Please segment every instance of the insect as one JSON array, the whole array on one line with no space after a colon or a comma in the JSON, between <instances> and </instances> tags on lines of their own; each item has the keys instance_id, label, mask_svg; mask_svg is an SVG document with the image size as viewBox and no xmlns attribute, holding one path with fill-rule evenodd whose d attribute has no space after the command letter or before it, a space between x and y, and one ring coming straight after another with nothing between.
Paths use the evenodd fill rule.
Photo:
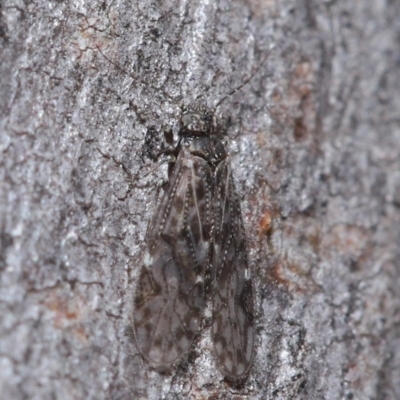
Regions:
<instances>
[{"instance_id":1,"label":"insect","mask_svg":"<svg viewBox=\"0 0 400 400\"><path fill-rule=\"evenodd\" d=\"M252 364L254 347L253 289L248 265L244 231L239 201L235 189L230 162L224 143L225 131L218 125L213 112L198 102L182 108L181 124L177 149L177 158L167 188L150 225L147 237L147 249L140 272L134 300L133 322L136 341L140 353L149 364L156 368L165 368L179 362L189 350L200 328L206 303L210 298L212 305L212 325L211 329L215 355L222 372L228 379L239 380L246 377Z\"/></svg>"},{"instance_id":2,"label":"insect","mask_svg":"<svg viewBox=\"0 0 400 400\"><path fill-rule=\"evenodd\" d=\"M253 362L255 334L254 321L253 289L248 265L244 231L239 200L235 190L229 158L224 145L225 130L216 122L215 111L223 101L245 86L258 72L269 56L268 52L251 76L221 99L211 110L199 103L194 103L182 109L181 124L179 135L180 139L176 149L177 157L167 188L149 227L146 239L147 247L136 288L134 300L133 329L138 350L148 363L158 369L167 368L179 362L189 350L200 328L207 300L212 299L212 336L216 358L226 378L235 381L240 381L246 378ZM129 75L126 71L107 57L98 46L100 54L122 72Z\"/></svg>"}]
</instances>

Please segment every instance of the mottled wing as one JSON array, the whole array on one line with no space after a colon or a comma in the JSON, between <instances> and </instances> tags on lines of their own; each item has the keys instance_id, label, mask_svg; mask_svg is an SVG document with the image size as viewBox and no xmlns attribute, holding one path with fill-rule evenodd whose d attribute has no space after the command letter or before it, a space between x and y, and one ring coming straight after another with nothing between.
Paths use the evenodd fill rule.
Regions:
<instances>
[{"instance_id":1,"label":"mottled wing","mask_svg":"<svg viewBox=\"0 0 400 400\"><path fill-rule=\"evenodd\" d=\"M150 364L156 367L167 366L179 360L189 348L199 327L204 307L204 280L205 270L209 264L211 224L211 171L205 160L190 154L186 149L181 149L171 177L167 191L160 204L150 227L147 242L148 248L140 274L135 295L135 305L133 318L135 335L139 351Z\"/></svg>"},{"instance_id":2,"label":"mottled wing","mask_svg":"<svg viewBox=\"0 0 400 400\"><path fill-rule=\"evenodd\" d=\"M214 180L214 216L215 220L214 241L214 253L212 263L216 272L213 296L213 316L212 333L215 352L220 365L226 377L236 380L246 376L252 363L254 343L253 303L253 293L247 259L247 255L240 206L235 190L230 167L229 160L224 160L217 167Z\"/></svg>"}]
</instances>

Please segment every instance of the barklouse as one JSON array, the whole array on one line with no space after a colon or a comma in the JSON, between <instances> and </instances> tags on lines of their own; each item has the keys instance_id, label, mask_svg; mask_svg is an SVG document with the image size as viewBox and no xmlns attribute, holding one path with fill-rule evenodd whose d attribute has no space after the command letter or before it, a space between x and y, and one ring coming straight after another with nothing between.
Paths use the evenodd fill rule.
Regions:
<instances>
[{"instance_id":1,"label":"barklouse","mask_svg":"<svg viewBox=\"0 0 400 400\"><path fill-rule=\"evenodd\" d=\"M176 161L167 187L149 228L147 238L147 249L136 288L133 318L135 337L139 351L149 364L157 368L165 368L178 362L188 351L200 327L206 302L211 299L213 308L212 315L212 337L219 366L226 377L233 380L239 380L245 378L252 364L254 344L253 292L247 258L244 232L239 201L235 190L229 158L224 145L225 132L217 125L214 113L198 103L183 108Z\"/></svg>"}]
</instances>

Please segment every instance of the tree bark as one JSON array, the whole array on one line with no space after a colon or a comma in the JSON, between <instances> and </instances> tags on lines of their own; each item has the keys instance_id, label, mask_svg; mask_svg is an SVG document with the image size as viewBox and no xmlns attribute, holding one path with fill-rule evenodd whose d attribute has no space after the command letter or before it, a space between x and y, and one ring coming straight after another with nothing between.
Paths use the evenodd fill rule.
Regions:
<instances>
[{"instance_id":1,"label":"tree bark","mask_svg":"<svg viewBox=\"0 0 400 400\"><path fill-rule=\"evenodd\" d=\"M0 34L0 274L0 392L3 399L361 399L400 399L400 118L400 3L396 1L236 1L92 1L74 2L5 0L1 5ZM163 132L171 127L175 143L181 105L200 99L211 107L250 77L250 81L221 104L216 113L228 116L231 156L237 188L240 196L256 298L256 352L248 380L237 386L225 381L216 364L207 320L188 358L166 374L150 370L140 357L131 334L134 287L142 261L147 226L155 210L168 172L157 156L169 146Z\"/></svg>"}]
</instances>

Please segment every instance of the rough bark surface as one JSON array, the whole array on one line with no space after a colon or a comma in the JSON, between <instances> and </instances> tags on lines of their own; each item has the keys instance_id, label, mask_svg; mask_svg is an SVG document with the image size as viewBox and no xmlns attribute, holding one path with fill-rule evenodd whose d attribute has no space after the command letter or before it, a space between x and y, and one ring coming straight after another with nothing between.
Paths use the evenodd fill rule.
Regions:
<instances>
[{"instance_id":1,"label":"rough bark surface","mask_svg":"<svg viewBox=\"0 0 400 400\"><path fill-rule=\"evenodd\" d=\"M398 400L400 396L400 37L399 0L333 1L302 0L200 1L42 1L4 0L1 4L0 31L0 387L1 399L332 399L377 399ZM188 358L166 375L148 369L141 359L132 339L130 324L135 281L140 267L146 230L162 190L167 168L157 165L156 155L167 146L162 131L170 125L176 140L179 106L201 96L211 106L252 74L272 47L270 56L250 82L224 102L219 110L230 118L231 153L237 187L240 195L256 294L257 324L256 356L249 379L239 387L225 382L215 363L207 320Z\"/></svg>"}]
</instances>

